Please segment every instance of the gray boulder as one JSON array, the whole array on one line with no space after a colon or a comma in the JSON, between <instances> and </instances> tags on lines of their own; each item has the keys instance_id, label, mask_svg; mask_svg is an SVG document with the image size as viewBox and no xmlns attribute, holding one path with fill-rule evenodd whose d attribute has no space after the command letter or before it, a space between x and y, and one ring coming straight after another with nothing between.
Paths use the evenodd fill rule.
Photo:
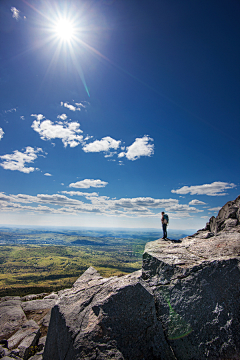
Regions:
<instances>
[{"instance_id":1,"label":"gray boulder","mask_svg":"<svg viewBox=\"0 0 240 360\"><path fill-rule=\"evenodd\" d=\"M86 359L107 360L111 359L120 360L128 359L134 360L143 359L147 360L162 359L174 359L164 336L161 324L156 317L154 300L151 294L140 283L141 271L121 277L102 278L95 269L89 268L77 281L72 288L62 292L59 303L52 310L50 324L43 356L43 360L69 360Z\"/></svg>"},{"instance_id":2,"label":"gray boulder","mask_svg":"<svg viewBox=\"0 0 240 360\"><path fill-rule=\"evenodd\" d=\"M18 330L27 319L25 314L23 310L22 310L20 298L18 299L13 298L13 299L9 298L2 298L0 302L0 339L7 339L17 330Z\"/></svg>"},{"instance_id":3,"label":"gray boulder","mask_svg":"<svg viewBox=\"0 0 240 360\"><path fill-rule=\"evenodd\" d=\"M57 299L43 299L39 300L34 300L20 303L25 313L38 311L47 310L51 309L56 303Z\"/></svg>"},{"instance_id":4,"label":"gray boulder","mask_svg":"<svg viewBox=\"0 0 240 360\"><path fill-rule=\"evenodd\" d=\"M42 351L45 343L46 335L50 319L51 308L55 305L58 300L58 295L54 293L48 297L46 293L43 293L38 295L28 295L24 297L4 297L0 299L0 358L6 357L6 356L17 359L27 359L38 351L38 359L42 358L42 353L39 353L40 349Z\"/></svg>"},{"instance_id":5,"label":"gray boulder","mask_svg":"<svg viewBox=\"0 0 240 360\"><path fill-rule=\"evenodd\" d=\"M34 330L26 336L24 338L21 342L18 347L19 351L19 356L24 360L30 359L28 358L35 353L37 348L37 344L40 336L40 330L39 328Z\"/></svg>"},{"instance_id":6,"label":"gray boulder","mask_svg":"<svg viewBox=\"0 0 240 360\"><path fill-rule=\"evenodd\" d=\"M156 304L157 316L163 325L165 335L178 360L203 360L208 359L221 360L240 359L240 238L239 225L229 227L227 232L225 228L214 236L207 236L208 230L198 232L193 236L182 239L181 243L176 244L160 240L148 243L145 248L143 259L142 277L146 286L150 288L154 296Z\"/></svg>"},{"instance_id":7,"label":"gray boulder","mask_svg":"<svg viewBox=\"0 0 240 360\"><path fill-rule=\"evenodd\" d=\"M34 339L36 336L36 339L35 344L39 338L40 334L40 329L39 327L34 320L30 320L28 321L27 321L19 328L17 332L12 335L8 340L8 347L10 350L20 346L20 345L26 337L27 338L33 334L34 334ZM32 344L32 342L31 342L29 346L33 345Z\"/></svg>"},{"instance_id":8,"label":"gray boulder","mask_svg":"<svg viewBox=\"0 0 240 360\"><path fill-rule=\"evenodd\" d=\"M209 225L210 231L216 234L217 233L225 228L228 229L228 226L226 226L226 221L228 223L227 224L231 224L230 227L233 226L240 224L240 196L238 196L234 201L230 201L225 204L220 210L216 218L214 216L210 218ZM232 218L232 221L227 220Z\"/></svg>"}]
</instances>

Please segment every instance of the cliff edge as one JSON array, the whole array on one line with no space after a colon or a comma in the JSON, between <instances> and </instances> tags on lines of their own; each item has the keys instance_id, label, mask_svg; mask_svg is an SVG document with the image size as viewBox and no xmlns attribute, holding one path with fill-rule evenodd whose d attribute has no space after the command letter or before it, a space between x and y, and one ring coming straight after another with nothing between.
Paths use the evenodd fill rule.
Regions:
<instances>
[{"instance_id":1,"label":"cliff edge","mask_svg":"<svg viewBox=\"0 0 240 360\"><path fill-rule=\"evenodd\" d=\"M176 358L180 360L201 359L240 359L240 210L240 196L235 201L229 202L223 206L216 218L212 217L206 227L195 234L182 239L181 243L176 244L162 240L147 243L143 257L142 277L146 286L154 296L156 307L157 317L161 323L165 334Z\"/></svg>"}]
</instances>

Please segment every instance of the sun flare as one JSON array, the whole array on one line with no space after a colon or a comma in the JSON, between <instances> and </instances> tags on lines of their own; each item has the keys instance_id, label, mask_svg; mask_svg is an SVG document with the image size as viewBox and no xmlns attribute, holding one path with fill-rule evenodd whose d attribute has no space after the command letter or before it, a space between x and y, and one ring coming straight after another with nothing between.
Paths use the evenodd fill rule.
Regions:
<instances>
[{"instance_id":1,"label":"sun flare","mask_svg":"<svg viewBox=\"0 0 240 360\"><path fill-rule=\"evenodd\" d=\"M74 27L71 21L67 19L59 19L55 26L54 30L58 38L63 41L70 41L73 39L74 33Z\"/></svg>"},{"instance_id":2,"label":"sun flare","mask_svg":"<svg viewBox=\"0 0 240 360\"><path fill-rule=\"evenodd\" d=\"M86 29L81 23L81 16L76 12L75 14L68 9L64 12L57 11L57 13L52 12L51 17L48 18L49 22L47 29L48 35L46 39L46 43L55 50L50 64L49 65L49 69L64 58L69 60L68 65L74 67L80 78L83 84L87 94L90 97L89 91L86 83L83 71L79 59L79 52L82 51L83 45L84 44L86 49L87 44L85 44L81 38L82 35Z\"/></svg>"}]
</instances>

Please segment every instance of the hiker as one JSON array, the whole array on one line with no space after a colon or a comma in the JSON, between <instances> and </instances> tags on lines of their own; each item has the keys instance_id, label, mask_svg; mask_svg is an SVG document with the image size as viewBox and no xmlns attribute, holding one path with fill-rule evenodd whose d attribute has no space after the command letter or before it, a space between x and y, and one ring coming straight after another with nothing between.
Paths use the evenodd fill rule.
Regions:
<instances>
[{"instance_id":1,"label":"hiker","mask_svg":"<svg viewBox=\"0 0 240 360\"><path fill-rule=\"evenodd\" d=\"M163 238L161 239L166 239L167 237L167 227L169 220L168 215L163 212L162 213L162 218L161 218L163 233Z\"/></svg>"}]
</instances>

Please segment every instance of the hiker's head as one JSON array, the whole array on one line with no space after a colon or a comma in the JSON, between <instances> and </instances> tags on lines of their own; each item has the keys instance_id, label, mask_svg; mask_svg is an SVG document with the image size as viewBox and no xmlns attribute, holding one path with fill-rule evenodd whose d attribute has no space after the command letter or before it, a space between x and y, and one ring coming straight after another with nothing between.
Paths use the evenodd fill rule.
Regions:
<instances>
[{"instance_id":1,"label":"hiker's head","mask_svg":"<svg viewBox=\"0 0 240 360\"><path fill-rule=\"evenodd\" d=\"M164 212L162 212L162 215L164 215Z\"/></svg>"}]
</instances>

